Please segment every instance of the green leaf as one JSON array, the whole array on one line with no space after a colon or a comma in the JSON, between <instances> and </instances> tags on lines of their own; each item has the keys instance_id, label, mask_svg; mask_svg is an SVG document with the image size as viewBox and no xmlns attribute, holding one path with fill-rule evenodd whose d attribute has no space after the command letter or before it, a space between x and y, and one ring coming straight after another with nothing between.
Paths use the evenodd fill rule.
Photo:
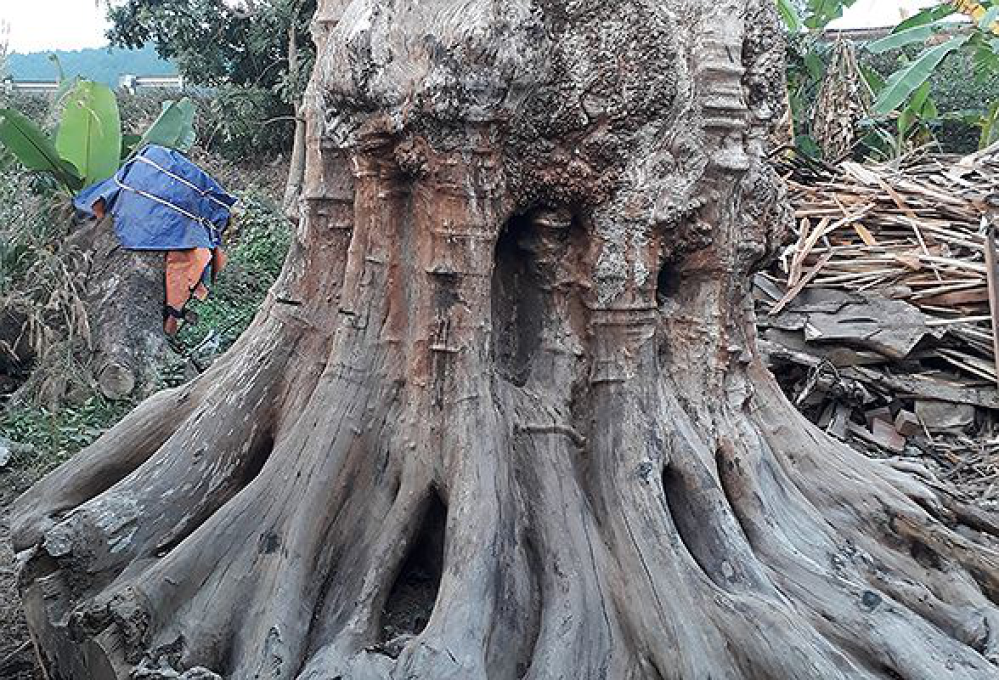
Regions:
<instances>
[{"instance_id":1,"label":"green leaf","mask_svg":"<svg viewBox=\"0 0 1000 680\"><path fill-rule=\"evenodd\" d=\"M795 137L794 143L797 151L806 156L820 160L823 156L822 150L813 138L806 134L801 134Z\"/></svg>"},{"instance_id":2,"label":"green leaf","mask_svg":"<svg viewBox=\"0 0 1000 680\"><path fill-rule=\"evenodd\" d=\"M953 14L957 10L949 3L945 2L936 6L929 7L902 21L894 27L892 34L899 33L911 28L928 24L938 21Z\"/></svg>"},{"instance_id":3,"label":"green leaf","mask_svg":"<svg viewBox=\"0 0 1000 680\"><path fill-rule=\"evenodd\" d=\"M885 115L903 104L911 94L926 81L937 66L948 54L960 47L968 40L968 36L959 36L946 42L927 49L911 62L891 75L887 80L885 86L879 94L873 108L878 115Z\"/></svg>"},{"instance_id":4,"label":"green leaf","mask_svg":"<svg viewBox=\"0 0 1000 680\"><path fill-rule=\"evenodd\" d=\"M797 8L792 0L777 0L777 9L789 32L796 34L802 30L803 24Z\"/></svg>"},{"instance_id":5,"label":"green leaf","mask_svg":"<svg viewBox=\"0 0 1000 680\"><path fill-rule=\"evenodd\" d=\"M885 85L885 79L875 70L866 64L861 63L859 66L860 73L873 93L879 92Z\"/></svg>"},{"instance_id":6,"label":"green leaf","mask_svg":"<svg viewBox=\"0 0 1000 680\"><path fill-rule=\"evenodd\" d=\"M912 126L919 121L925 122L930 118L936 117L937 113L934 103L930 96L930 80L926 80L921 86L916 89L911 97L908 105L901 111L897 121L897 128L900 135L905 136Z\"/></svg>"},{"instance_id":7,"label":"green leaf","mask_svg":"<svg viewBox=\"0 0 1000 680\"><path fill-rule=\"evenodd\" d=\"M998 66L997 39L987 40L977 40L975 37L969 41L973 47L972 54L974 72L978 82L988 83L996 81L998 73Z\"/></svg>"},{"instance_id":8,"label":"green leaf","mask_svg":"<svg viewBox=\"0 0 1000 680\"><path fill-rule=\"evenodd\" d=\"M181 132L178 138L178 142L176 147L179 151L186 152L193 146L196 139L196 133L194 127L195 107L193 102L188 98L183 98L177 105L182 108L183 116Z\"/></svg>"},{"instance_id":9,"label":"green leaf","mask_svg":"<svg viewBox=\"0 0 1000 680\"><path fill-rule=\"evenodd\" d=\"M119 109L114 93L104 84L87 81L82 81L67 95L65 107L56 139L56 147L63 158L73 163L83 176L86 186L113 176L119 167L122 138Z\"/></svg>"},{"instance_id":10,"label":"green leaf","mask_svg":"<svg viewBox=\"0 0 1000 680\"><path fill-rule=\"evenodd\" d=\"M916 117L914 113L911 109L907 108L902 111L896 120L898 134L899 134L901 138L905 138L907 132L915 121Z\"/></svg>"},{"instance_id":11,"label":"green leaf","mask_svg":"<svg viewBox=\"0 0 1000 680\"><path fill-rule=\"evenodd\" d=\"M164 102L163 109L160 115L145 133L136 148L140 149L148 144L154 144L187 152L193 144L195 139L193 123L195 108L193 102L186 97L177 102L172 101Z\"/></svg>"},{"instance_id":12,"label":"green leaf","mask_svg":"<svg viewBox=\"0 0 1000 680\"><path fill-rule=\"evenodd\" d=\"M929 122L937 120L939 117L939 112L933 97L928 97L920 109L919 115L924 122Z\"/></svg>"},{"instance_id":13,"label":"green leaf","mask_svg":"<svg viewBox=\"0 0 1000 680\"><path fill-rule=\"evenodd\" d=\"M826 67L820 54L815 50L810 50L804 57L804 61L807 71L812 79L816 81L822 80Z\"/></svg>"},{"instance_id":14,"label":"green leaf","mask_svg":"<svg viewBox=\"0 0 1000 680\"><path fill-rule=\"evenodd\" d=\"M910 103L906 108L918 114L921 112L930 94L930 82L928 79L916 89L910 99Z\"/></svg>"},{"instance_id":15,"label":"green leaf","mask_svg":"<svg viewBox=\"0 0 1000 680\"><path fill-rule=\"evenodd\" d=\"M804 23L806 27L813 29L818 29L823 28L832 21L842 16L844 10L854 4L855 0L808 0L806 7L807 11L807 17Z\"/></svg>"},{"instance_id":16,"label":"green leaf","mask_svg":"<svg viewBox=\"0 0 1000 680\"><path fill-rule=\"evenodd\" d=\"M62 158L50 139L36 124L14 109L0 109L0 142L17 158L20 163L30 170L50 173L70 189L75 190L82 186L82 180L75 168Z\"/></svg>"},{"instance_id":17,"label":"green leaf","mask_svg":"<svg viewBox=\"0 0 1000 680\"><path fill-rule=\"evenodd\" d=\"M979 143L979 148L983 149L998 141L998 128L1000 128L1000 117L998 117L998 102L994 101L988 110L986 116L982 119L981 132Z\"/></svg>"},{"instance_id":18,"label":"green leaf","mask_svg":"<svg viewBox=\"0 0 1000 680\"><path fill-rule=\"evenodd\" d=\"M923 43L937 31L943 27L943 22L936 22L915 26L898 32L894 32L880 39L871 42L866 45L866 49L873 53L878 54L918 42Z\"/></svg>"},{"instance_id":19,"label":"green leaf","mask_svg":"<svg viewBox=\"0 0 1000 680\"><path fill-rule=\"evenodd\" d=\"M992 31L992 25L998 21L998 11L1000 7L994 5L988 9L978 23L979 29L985 31Z\"/></svg>"},{"instance_id":20,"label":"green leaf","mask_svg":"<svg viewBox=\"0 0 1000 680\"><path fill-rule=\"evenodd\" d=\"M61 110L64 106L66 98L70 92L76 88L81 79L75 75L72 79L61 79L57 88L54 94L55 110Z\"/></svg>"},{"instance_id":21,"label":"green leaf","mask_svg":"<svg viewBox=\"0 0 1000 680\"><path fill-rule=\"evenodd\" d=\"M126 159L133 154L142 139L142 135L130 134L122 134L121 159Z\"/></svg>"}]
</instances>

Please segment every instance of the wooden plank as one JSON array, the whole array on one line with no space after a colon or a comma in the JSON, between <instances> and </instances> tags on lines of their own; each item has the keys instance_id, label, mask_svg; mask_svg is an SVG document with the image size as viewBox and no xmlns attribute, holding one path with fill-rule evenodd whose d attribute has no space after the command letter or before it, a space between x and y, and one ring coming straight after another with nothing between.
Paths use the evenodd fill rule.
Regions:
<instances>
[{"instance_id":1,"label":"wooden plank","mask_svg":"<svg viewBox=\"0 0 1000 680\"><path fill-rule=\"evenodd\" d=\"M789 289L781 299L770 308L769 314L773 315L779 313L816 275L831 258L832 254L825 255L803 276L799 280L793 287Z\"/></svg>"},{"instance_id":2,"label":"wooden plank","mask_svg":"<svg viewBox=\"0 0 1000 680\"><path fill-rule=\"evenodd\" d=\"M998 308L1000 304L998 300L998 269L998 257L995 233L991 230L988 235L985 247L985 258L987 273L988 295L993 337L994 368L998 376L998 389L1000 389L1000 367L997 363L1000 359L1000 321L998 321Z\"/></svg>"}]
</instances>

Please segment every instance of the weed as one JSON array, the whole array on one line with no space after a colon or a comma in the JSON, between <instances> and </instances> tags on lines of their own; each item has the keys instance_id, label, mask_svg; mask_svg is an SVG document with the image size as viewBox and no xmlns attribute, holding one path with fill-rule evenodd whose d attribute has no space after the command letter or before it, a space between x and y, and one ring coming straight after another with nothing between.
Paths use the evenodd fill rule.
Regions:
<instances>
[{"instance_id":1,"label":"weed","mask_svg":"<svg viewBox=\"0 0 1000 680\"><path fill-rule=\"evenodd\" d=\"M229 347L252 321L268 290L280 272L291 238L290 225L281 214L280 206L271 198L257 188L235 193L240 199L229 246L229 263L212 289L209 298L203 302L193 301L188 305L199 315L198 324L184 327L178 334L178 341L185 353L196 354L211 346L212 353L220 353Z\"/></svg>"},{"instance_id":2,"label":"weed","mask_svg":"<svg viewBox=\"0 0 1000 680\"><path fill-rule=\"evenodd\" d=\"M61 354L59 347L88 341L89 331L77 274L84 262L79 251L61 245L70 223L68 208L56 195L37 186L41 178L13 171L0 176L0 374L23 377L30 367L55 362ZM19 381L1 380L0 394L16 387Z\"/></svg>"},{"instance_id":3,"label":"weed","mask_svg":"<svg viewBox=\"0 0 1000 680\"><path fill-rule=\"evenodd\" d=\"M135 406L134 402L127 400L112 401L95 394L78 405L66 405L57 409L28 404L23 404L0 411L0 436L18 443L12 464L21 469L33 469L40 476L88 445L119 420Z\"/></svg>"}]
</instances>

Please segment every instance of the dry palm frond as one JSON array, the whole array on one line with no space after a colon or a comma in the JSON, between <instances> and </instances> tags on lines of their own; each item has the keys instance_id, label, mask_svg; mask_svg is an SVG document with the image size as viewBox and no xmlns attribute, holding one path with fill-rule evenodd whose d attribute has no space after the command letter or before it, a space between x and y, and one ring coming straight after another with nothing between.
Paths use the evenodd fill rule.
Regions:
<instances>
[{"instance_id":1,"label":"dry palm frond","mask_svg":"<svg viewBox=\"0 0 1000 680\"><path fill-rule=\"evenodd\" d=\"M832 55L812 114L812 135L828 160L836 161L849 155L855 145L855 132L858 122L869 114L872 98L872 92L860 72L852 42L839 38L832 48Z\"/></svg>"},{"instance_id":2,"label":"dry palm frond","mask_svg":"<svg viewBox=\"0 0 1000 680\"><path fill-rule=\"evenodd\" d=\"M0 239L7 248L0 248L0 324L5 324L0 330L0 366L14 367L16 373L31 371L31 378L19 388L15 401L32 400L41 395L49 402L53 391L37 389L49 382L46 377L74 375L80 372L68 365L79 350L90 347L90 329L81 287L88 262L85 254L76 248L65 244L66 227L71 221L64 199L57 197L36 197L24 192L18 199L24 212L0 226Z\"/></svg>"}]
</instances>

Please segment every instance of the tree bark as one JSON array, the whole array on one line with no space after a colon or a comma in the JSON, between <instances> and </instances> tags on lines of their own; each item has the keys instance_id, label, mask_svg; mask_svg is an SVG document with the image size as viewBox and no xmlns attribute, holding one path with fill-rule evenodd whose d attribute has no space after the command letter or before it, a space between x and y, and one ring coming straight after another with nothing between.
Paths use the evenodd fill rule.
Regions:
<instances>
[{"instance_id":1,"label":"tree bark","mask_svg":"<svg viewBox=\"0 0 1000 680\"><path fill-rule=\"evenodd\" d=\"M164 271L164 253L160 251L131 251L123 248L115 235L112 222L109 216L99 220L90 220L79 225L65 242L67 246L88 254L84 261L85 267L80 273L90 334L87 361L101 393L110 399L120 399L131 395L137 389L147 395L156 381L158 371L171 351L163 330L162 310L165 298Z\"/></svg>"},{"instance_id":2,"label":"tree bark","mask_svg":"<svg viewBox=\"0 0 1000 680\"><path fill-rule=\"evenodd\" d=\"M51 676L58 678L470 679L852 678L965 679L993 677L997 669L997 543L981 521L907 474L857 453L815 429L784 398L757 353L748 277L775 251L790 217L778 180L765 162L765 140L783 94L782 36L770 0L554 1L357 0L321 3L315 23L319 55L307 98L308 139L302 222L280 279L251 327L231 350L193 383L152 396L105 436L18 499L12 522L28 619Z\"/></svg>"},{"instance_id":3,"label":"tree bark","mask_svg":"<svg viewBox=\"0 0 1000 680\"><path fill-rule=\"evenodd\" d=\"M299 219L299 211L300 197L305 173L306 143L306 124L304 119L301 105L296 105L295 112L295 123L293 143L288 174L282 200L282 212L286 218L296 224Z\"/></svg>"},{"instance_id":4,"label":"tree bark","mask_svg":"<svg viewBox=\"0 0 1000 680\"><path fill-rule=\"evenodd\" d=\"M294 134L288 175L282 201L282 213L296 224L299 218L298 206L305 173L306 151L306 123L301 102L294 104L295 122ZM301 11L302 1L296 1L292 9L288 35L287 59L288 63L288 80L293 83L298 81L300 70L299 51L297 37L299 15Z\"/></svg>"}]
</instances>

